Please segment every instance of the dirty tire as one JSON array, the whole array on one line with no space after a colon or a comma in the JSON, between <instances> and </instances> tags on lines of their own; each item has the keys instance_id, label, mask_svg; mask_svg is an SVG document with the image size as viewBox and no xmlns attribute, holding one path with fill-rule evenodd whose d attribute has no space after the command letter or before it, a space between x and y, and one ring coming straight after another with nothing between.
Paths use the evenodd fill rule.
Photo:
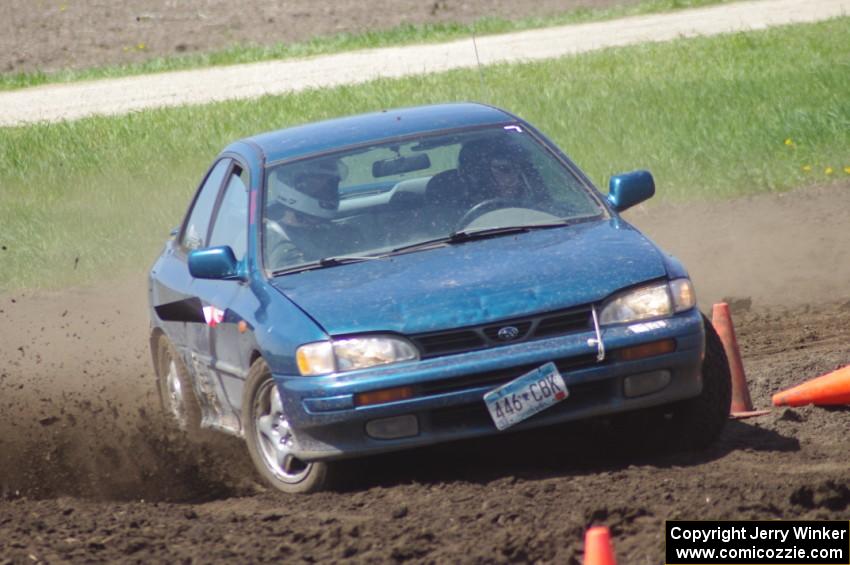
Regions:
<instances>
[{"instance_id":1,"label":"dirty tire","mask_svg":"<svg viewBox=\"0 0 850 565\"><path fill-rule=\"evenodd\" d=\"M290 493L309 493L327 489L331 486L334 468L334 464L326 462L304 462L287 453L295 440L285 416L279 390L272 377L267 365L262 359L258 359L251 367L243 394L243 424L245 437L249 453L256 470L265 483L283 492Z\"/></svg>"},{"instance_id":2,"label":"dirty tire","mask_svg":"<svg viewBox=\"0 0 850 565\"><path fill-rule=\"evenodd\" d=\"M157 364L156 368L159 394L162 410L170 425L184 433L192 439L197 439L201 432L201 409L193 388L192 381L187 369L165 334L159 336L157 343Z\"/></svg>"},{"instance_id":3,"label":"dirty tire","mask_svg":"<svg viewBox=\"0 0 850 565\"><path fill-rule=\"evenodd\" d=\"M703 449L711 444L719 435L728 419L731 396L731 378L726 355L719 337L710 322L703 316L705 336L705 356L702 364L703 390L698 396L671 404L614 417L613 423L613 439L626 455L635 455Z\"/></svg>"},{"instance_id":4,"label":"dirty tire","mask_svg":"<svg viewBox=\"0 0 850 565\"><path fill-rule=\"evenodd\" d=\"M705 333L705 355L702 366L703 386L702 393L697 397L676 403L670 413L672 417L671 441L674 449L702 449L714 442L720 434L728 420L731 400L731 377L727 357L721 341L710 321L703 314L703 321Z\"/></svg>"}]
</instances>

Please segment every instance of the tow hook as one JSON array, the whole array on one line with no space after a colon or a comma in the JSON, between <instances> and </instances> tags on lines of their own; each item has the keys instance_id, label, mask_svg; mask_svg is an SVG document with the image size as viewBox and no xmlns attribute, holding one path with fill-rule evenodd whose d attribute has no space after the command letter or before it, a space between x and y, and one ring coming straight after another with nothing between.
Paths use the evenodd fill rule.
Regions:
<instances>
[{"instance_id":1,"label":"tow hook","mask_svg":"<svg viewBox=\"0 0 850 565\"><path fill-rule=\"evenodd\" d=\"M602 338L601 330L598 319L597 311L595 305L592 305L592 309L591 311L596 337L588 339L587 342L588 346L596 346L597 350L597 362L601 362L604 361L606 355L604 342Z\"/></svg>"}]
</instances>

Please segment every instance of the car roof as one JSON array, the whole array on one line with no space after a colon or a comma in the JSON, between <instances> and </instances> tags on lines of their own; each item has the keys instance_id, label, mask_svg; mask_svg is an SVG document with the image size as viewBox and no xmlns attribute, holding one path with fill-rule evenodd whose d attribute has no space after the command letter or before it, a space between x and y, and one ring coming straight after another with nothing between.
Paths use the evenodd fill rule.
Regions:
<instances>
[{"instance_id":1,"label":"car roof","mask_svg":"<svg viewBox=\"0 0 850 565\"><path fill-rule=\"evenodd\" d=\"M434 132L461 128L501 124L517 121L516 117L501 109L477 103L451 103L390 110L346 117L306 124L257 135L241 140L258 148L264 153L267 164L354 145L366 144L396 137L401 137L422 132Z\"/></svg>"}]
</instances>

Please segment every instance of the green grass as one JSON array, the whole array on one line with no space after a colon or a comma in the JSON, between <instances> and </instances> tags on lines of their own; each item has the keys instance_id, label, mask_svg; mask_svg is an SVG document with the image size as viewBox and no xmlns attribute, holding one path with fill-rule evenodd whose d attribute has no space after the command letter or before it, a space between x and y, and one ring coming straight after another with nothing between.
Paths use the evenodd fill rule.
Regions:
<instances>
[{"instance_id":1,"label":"green grass","mask_svg":"<svg viewBox=\"0 0 850 565\"><path fill-rule=\"evenodd\" d=\"M850 17L827 22L751 33L615 49L530 64L486 67L487 102L508 108L536 124L568 152L603 189L610 174L639 167L654 171L660 199L725 198L849 178L850 156ZM243 101L141 112L123 117L101 117L60 124L0 129L0 246L4 246L0 288L40 287L89 281L110 271L145 273L171 227L179 222L196 184L213 157L229 141L253 133L344 114L425 103L479 98L480 79L476 71L459 71Z\"/></svg>"},{"instance_id":2,"label":"green grass","mask_svg":"<svg viewBox=\"0 0 850 565\"><path fill-rule=\"evenodd\" d=\"M418 43L432 43L479 35L485 35L593 21L598 21L636 15L664 12L734 1L730 0L641 0L636 4L597 9L581 8L553 16L526 18L515 20L487 17L470 24L452 22L414 25L408 24L388 29L354 34L350 33L316 37L308 41L293 43L280 43L268 46L252 45L234 45L220 51L160 57L138 63L81 69L69 69L51 72L0 73L0 90L10 90L44 84L126 76L168 71L310 56L362 49Z\"/></svg>"}]
</instances>

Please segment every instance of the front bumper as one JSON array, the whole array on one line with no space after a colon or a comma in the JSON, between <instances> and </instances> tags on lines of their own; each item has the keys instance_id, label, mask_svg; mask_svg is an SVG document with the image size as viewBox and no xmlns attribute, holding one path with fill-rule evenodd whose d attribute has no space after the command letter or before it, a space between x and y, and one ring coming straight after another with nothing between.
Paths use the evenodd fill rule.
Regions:
<instances>
[{"instance_id":1,"label":"front bumper","mask_svg":"<svg viewBox=\"0 0 850 565\"><path fill-rule=\"evenodd\" d=\"M705 346L701 314L695 309L663 320L663 327L636 332L634 324L606 327L602 335L608 355L602 363L596 360L597 348L587 342L596 336L590 331L464 353L322 377L274 375L281 390L287 417L295 431L298 447L296 455L306 461L350 457L397 450L460 439L499 433L489 416L483 398L485 393L549 361L556 363L570 392L569 398L509 429L519 430L661 405L696 396L702 391L701 363ZM418 435L399 439L376 439L365 433L368 421L403 415L415 415L418 421ZM658 391L631 398L624 393L624 378L656 371L669 371L671 382ZM616 360L616 350L664 339L675 339L677 349L670 353L632 361ZM404 386L413 386L414 396L408 399L382 404L354 407L354 394Z\"/></svg>"}]
</instances>

